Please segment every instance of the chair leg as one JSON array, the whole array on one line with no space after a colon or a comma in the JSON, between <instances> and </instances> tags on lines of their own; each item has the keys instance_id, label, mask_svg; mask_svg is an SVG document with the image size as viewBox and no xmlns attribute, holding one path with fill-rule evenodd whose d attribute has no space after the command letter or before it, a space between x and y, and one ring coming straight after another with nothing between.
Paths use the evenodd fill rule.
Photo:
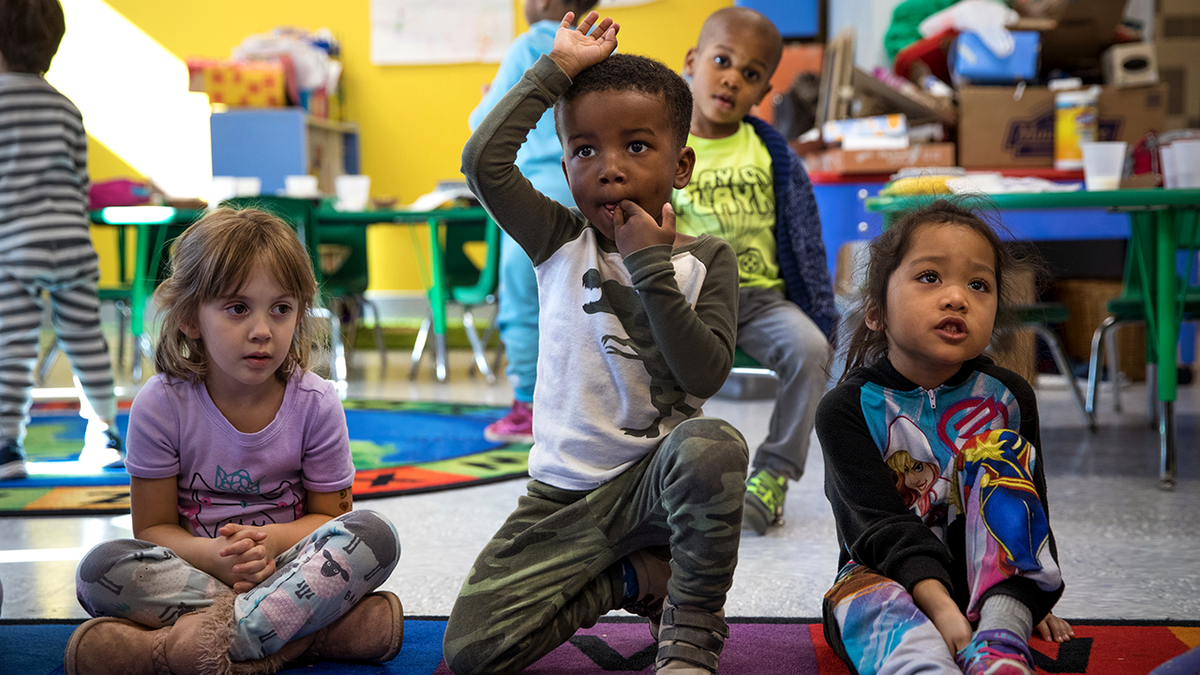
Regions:
<instances>
[{"instance_id":1,"label":"chair leg","mask_svg":"<svg viewBox=\"0 0 1200 675\"><path fill-rule=\"evenodd\" d=\"M427 316L423 321L419 329L412 352L409 376L409 380L415 380L417 375L418 369L425 345L430 331L432 327L432 317Z\"/></svg>"},{"instance_id":2,"label":"chair leg","mask_svg":"<svg viewBox=\"0 0 1200 675\"><path fill-rule=\"evenodd\" d=\"M463 322L466 333L472 348L475 364L479 371L485 378L488 384L495 384L496 380L495 376L489 368L484 350L475 326L473 315L470 309L464 309L463 314Z\"/></svg>"},{"instance_id":3,"label":"chair leg","mask_svg":"<svg viewBox=\"0 0 1200 675\"><path fill-rule=\"evenodd\" d=\"M317 307L313 309L313 316L328 318L330 325L331 355L331 378L339 384L346 385L347 367L345 348L341 334L341 321L338 313L329 308L323 307Z\"/></svg>"},{"instance_id":4,"label":"chair leg","mask_svg":"<svg viewBox=\"0 0 1200 675\"><path fill-rule=\"evenodd\" d=\"M125 340L125 335L130 317L131 309L128 303L123 300L116 300L114 303L118 325L116 345L116 365L119 370L124 370Z\"/></svg>"},{"instance_id":5,"label":"chair leg","mask_svg":"<svg viewBox=\"0 0 1200 675\"><path fill-rule=\"evenodd\" d=\"M1086 426L1090 429L1095 429L1095 423L1093 415L1088 410L1083 396L1080 391L1075 377L1065 353L1063 345L1055 332L1042 324L1029 324L1030 328L1047 343L1053 358L1060 372L1066 377L1069 389L1075 401Z\"/></svg>"},{"instance_id":6,"label":"chair leg","mask_svg":"<svg viewBox=\"0 0 1200 675\"><path fill-rule=\"evenodd\" d=\"M386 374L387 362L387 350L382 329L381 318L380 312L377 304L364 296L360 295L357 299L363 307L371 310L374 322L373 327L374 339L377 350L380 356L380 366L382 374ZM365 317L365 308L363 314Z\"/></svg>"},{"instance_id":7,"label":"chair leg","mask_svg":"<svg viewBox=\"0 0 1200 675\"><path fill-rule=\"evenodd\" d=\"M1096 404L1099 386L1102 350L1105 336L1110 327L1116 322L1116 317L1110 316L1105 318L1095 330L1092 337L1089 361L1086 408L1087 412L1094 416L1096 411ZM1112 372L1111 360L1108 366Z\"/></svg>"},{"instance_id":8,"label":"chair leg","mask_svg":"<svg viewBox=\"0 0 1200 675\"><path fill-rule=\"evenodd\" d=\"M35 369L35 380L38 386L44 386L47 378L61 351L56 337L48 344L46 348L39 357Z\"/></svg>"},{"instance_id":9,"label":"chair leg","mask_svg":"<svg viewBox=\"0 0 1200 675\"><path fill-rule=\"evenodd\" d=\"M1114 331L1106 344L1106 357L1110 378L1110 387L1113 397L1113 410L1118 413L1122 411L1121 397L1121 389L1122 375L1120 367L1118 348L1118 341L1119 334L1115 332L1119 322L1114 322L1108 329Z\"/></svg>"}]
</instances>

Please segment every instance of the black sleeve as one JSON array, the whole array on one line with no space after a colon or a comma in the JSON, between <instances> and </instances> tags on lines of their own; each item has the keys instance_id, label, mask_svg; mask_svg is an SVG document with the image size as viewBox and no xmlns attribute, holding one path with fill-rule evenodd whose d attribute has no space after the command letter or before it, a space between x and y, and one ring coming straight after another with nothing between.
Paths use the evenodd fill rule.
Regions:
<instances>
[{"instance_id":1,"label":"black sleeve","mask_svg":"<svg viewBox=\"0 0 1200 675\"><path fill-rule=\"evenodd\" d=\"M844 564L846 557L870 568L899 583L911 593L917 582L930 578L939 579L953 592L950 571L950 553L946 546L905 504L895 485L894 473L886 464L867 427L860 405L860 389L857 384L846 383L830 391L819 405L816 418L816 429L825 460L825 491L834 513Z\"/></svg>"}]
</instances>

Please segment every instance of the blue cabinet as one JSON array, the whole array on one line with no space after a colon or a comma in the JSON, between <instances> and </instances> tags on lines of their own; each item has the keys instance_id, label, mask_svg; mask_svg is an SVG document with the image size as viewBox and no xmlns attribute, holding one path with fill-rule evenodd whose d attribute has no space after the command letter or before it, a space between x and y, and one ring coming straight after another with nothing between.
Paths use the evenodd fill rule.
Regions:
<instances>
[{"instance_id":1,"label":"blue cabinet","mask_svg":"<svg viewBox=\"0 0 1200 675\"><path fill-rule=\"evenodd\" d=\"M821 38L820 18L821 12L821 0L736 0L735 4L757 10L770 19L778 29L784 38Z\"/></svg>"},{"instance_id":2,"label":"blue cabinet","mask_svg":"<svg viewBox=\"0 0 1200 675\"><path fill-rule=\"evenodd\" d=\"M357 125L347 122L339 122L309 117L302 108L244 108L212 113L210 120L213 176L257 176L262 182L262 193L272 195L283 189L285 175L317 175L319 189L326 194L334 193L334 180L338 175L359 173L359 142Z\"/></svg>"}]
</instances>

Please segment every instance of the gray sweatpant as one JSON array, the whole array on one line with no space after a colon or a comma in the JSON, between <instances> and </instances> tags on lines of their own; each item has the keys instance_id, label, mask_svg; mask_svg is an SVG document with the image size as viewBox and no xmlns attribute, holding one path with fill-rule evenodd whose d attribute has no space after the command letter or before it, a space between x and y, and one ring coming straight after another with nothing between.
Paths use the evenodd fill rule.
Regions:
<instances>
[{"instance_id":1,"label":"gray sweatpant","mask_svg":"<svg viewBox=\"0 0 1200 675\"><path fill-rule=\"evenodd\" d=\"M758 288L742 288L739 292L737 346L764 366L775 371L778 379L775 404L769 424L768 435L755 453L753 464L755 470L770 469L786 476L791 480L799 480L803 474L818 405L826 390L828 365L832 352L829 342L814 322L795 303L788 301L780 291Z\"/></svg>"}]
</instances>

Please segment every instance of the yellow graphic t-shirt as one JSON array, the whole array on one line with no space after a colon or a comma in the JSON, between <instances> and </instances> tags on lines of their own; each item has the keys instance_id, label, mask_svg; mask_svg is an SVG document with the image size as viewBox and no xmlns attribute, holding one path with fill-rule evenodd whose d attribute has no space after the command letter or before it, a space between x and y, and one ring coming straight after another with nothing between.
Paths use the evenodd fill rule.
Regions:
<instances>
[{"instance_id":1,"label":"yellow graphic t-shirt","mask_svg":"<svg viewBox=\"0 0 1200 675\"><path fill-rule=\"evenodd\" d=\"M674 192L672 203L677 215L676 227L679 231L692 235L707 233L723 238L732 245L737 255L741 286L782 289L783 281L779 278L774 231L775 217L775 202L770 154L749 123L742 122L736 134L720 139L707 139L689 135L688 145L696 151L697 162L689 185Z\"/></svg>"}]
</instances>

